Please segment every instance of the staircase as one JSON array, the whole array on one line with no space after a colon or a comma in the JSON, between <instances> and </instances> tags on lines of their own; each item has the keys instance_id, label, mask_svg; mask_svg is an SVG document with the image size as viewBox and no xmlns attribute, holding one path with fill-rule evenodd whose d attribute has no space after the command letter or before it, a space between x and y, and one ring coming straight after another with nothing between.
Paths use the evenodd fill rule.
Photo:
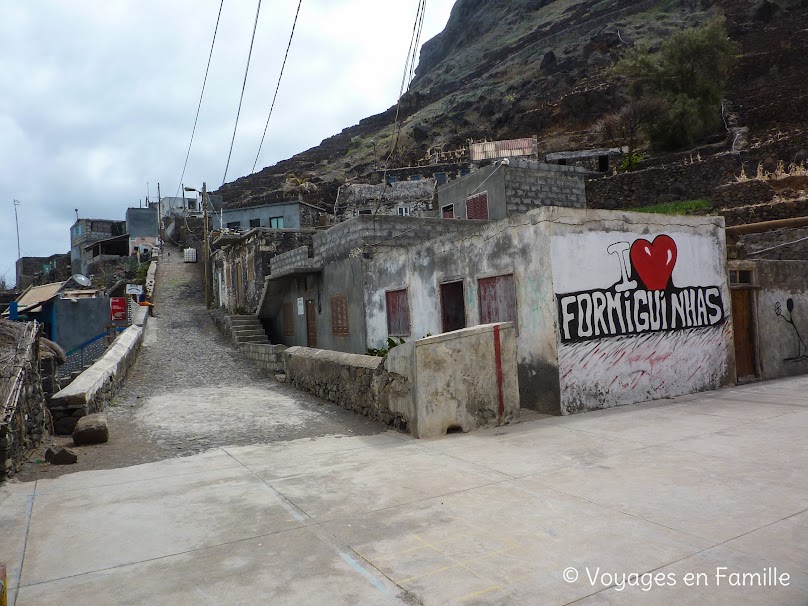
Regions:
<instances>
[{"instance_id":1,"label":"staircase","mask_svg":"<svg viewBox=\"0 0 808 606\"><path fill-rule=\"evenodd\" d=\"M254 315L232 315L227 317L227 321L230 325L234 342L238 348L243 344L269 344L269 340L263 327L258 317Z\"/></svg>"}]
</instances>

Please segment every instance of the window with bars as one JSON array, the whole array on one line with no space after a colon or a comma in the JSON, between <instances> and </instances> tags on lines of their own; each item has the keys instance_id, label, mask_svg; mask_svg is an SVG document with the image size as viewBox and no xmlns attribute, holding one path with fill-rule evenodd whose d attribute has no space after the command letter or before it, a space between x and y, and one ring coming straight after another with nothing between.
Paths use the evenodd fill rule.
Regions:
<instances>
[{"instance_id":1,"label":"window with bars","mask_svg":"<svg viewBox=\"0 0 808 606\"><path fill-rule=\"evenodd\" d=\"M509 274L488 278L482 278L478 280L478 288L480 312L480 324L486 324L500 322L513 322L517 329L517 303L515 282L513 274Z\"/></svg>"},{"instance_id":2,"label":"window with bars","mask_svg":"<svg viewBox=\"0 0 808 606\"><path fill-rule=\"evenodd\" d=\"M283 332L284 336L295 336L295 326L294 307L292 302L283 303L282 315Z\"/></svg>"},{"instance_id":3,"label":"window with bars","mask_svg":"<svg viewBox=\"0 0 808 606\"><path fill-rule=\"evenodd\" d=\"M469 196L466 200L466 211L468 219L481 220L489 220L488 203L488 191Z\"/></svg>"},{"instance_id":4,"label":"window with bars","mask_svg":"<svg viewBox=\"0 0 808 606\"><path fill-rule=\"evenodd\" d=\"M399 290L386 292L387 320L388 336L410 336L410 325L408 296L406 288Z\"/></svg>"},{"instance_id":5,"label":"window with bars","mask_svg":"<svg viewBox=\"0 0 808 606\"><path fill-rule=\"evenodd\" d=\"M349 334L348 307L347 300L347 295L343 294L339 294L331 297L332 331L334 336L343 337L347 337Z\"/></svg>"}]
</instances>

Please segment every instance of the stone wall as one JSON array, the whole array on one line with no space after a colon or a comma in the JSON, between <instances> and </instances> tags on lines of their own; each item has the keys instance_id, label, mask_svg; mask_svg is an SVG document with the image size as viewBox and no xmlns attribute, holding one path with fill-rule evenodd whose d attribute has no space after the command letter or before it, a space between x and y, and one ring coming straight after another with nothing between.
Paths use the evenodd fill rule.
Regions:
<instances>
[{"instance_id":1,"label":"stone wall","mask_svg":"<svg viewBox=\"0 0 808 606\"><path fill-rule=\"evenodd\" d=\"M387 215L398 215L398 206L407 206L410 210L411 216L434 216L433 207L433 200L435 188L435 182L431 179L422 179L415 181L399 181L388 184L359 184L346 186L342 190L339 202L341 208L338 212L341 218L356 216L361 209L369 209L375 212L378 204L378 214Z\"/></svg>"},{"instance_id":2,"label":"stone wall","mask_svg":"<svg viewBox=\"0 0 808 606\"><path fill-rule=\"evenodd\" d=\"M30 323L26 325L12 326L9 330L15 333L11 339L0 339L0 359L4 362L0 366L0 481L4 480L15 473L25 461L30 452L40 444L45 431L44 404L39 365L39 341L42 330L42 324ZM16 323L2 321L8 326Z\"/></svg>"},{"instance_id":3,"label":"stone wall","mask_svg":"<svg viewBox=\"0 0 808 606\"><path fill-rule=\"evenodd\" d=\"M284 345L280 345L253 343L243 343L238 346L244 356L253 361L256 365L270 373L285 373L284 357L283 352L288 348Z\"/></svg>"},{"instance_id":4,"label":"stone wall","mask_svg":"<svg viewBox=\"0 0 808 606\"><path fill-rule=\"evenodd\" d=\"M68 434L72 432L79 418L88 414L103 411L120 388L136 358L143 340L144 327L133 325L119 335L104 355L63 390L53 395L48 406L54 421L54 431L58 434Z\"/></svg>"},{"instance_id":5,"label":"stone wall","mask_svg":"<svg viewBox=\"0 0 808 606\"><path fill-rule=\"evenodd\" d=\"M387 372L384 368L385 358L298 347L291 347L283 353L287 379L292 385L339 405L348 410L403 430L408 427L409 419L406 415L406 402L409 398L410 390L409 381L403 376Z\"/></svg>"},{"instance_id":6,"label":"stone wall","mask_svg":"<svg viewBox=\"0 0 808 606\"><path fill-rule=\"evenodd\" d=\"M723 184L734 182L736 176L740 175L742 164L741 154L728 152L715 155L693 163L679 162L588 181L586 185L586 193L587 203L590 208L615 210L616 209L628 209L669 202L704 198L711 199L716 188Z\"/></svg>"}]
</instances>

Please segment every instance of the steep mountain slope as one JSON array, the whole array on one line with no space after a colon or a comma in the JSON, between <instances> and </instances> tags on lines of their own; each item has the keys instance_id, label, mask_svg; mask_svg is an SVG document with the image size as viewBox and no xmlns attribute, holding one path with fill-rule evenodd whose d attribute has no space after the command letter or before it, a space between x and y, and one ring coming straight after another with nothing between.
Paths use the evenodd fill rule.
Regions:
<instances>
[{"instance_id":1,"label":"steep mountain slope","mask_svg":"<svg viewBox=\"0 0 808 606\"><path fill-rule=\"evenodd\" d=\"M444 31L424 45L415 79L400 104L401 137L394 151L396 107L366 119L299 155L225 185L219 191L229 206L262 203L282 196L281 188L287 173L303 174L319 186L311 201L333 201L336 188L347 180L362 180L372 171L374 160L370 139L375 140L379 159L385 159L393 151L388 167L414 166L424 161L430 148L451 149L464 145L469 138L490 140L538 135L542 152L597 145L592 128L599 118L621 106L625 99L619 86L609 81L607 69L633 45L656 48L673 30L701 23L719 11L726 15L729 34L740 43L742 51L727 93L736 123L749 126L752 141L796 129L806 122L805 99L808 0L673 0L458 0Z\"/></svg>"}]
</instances>

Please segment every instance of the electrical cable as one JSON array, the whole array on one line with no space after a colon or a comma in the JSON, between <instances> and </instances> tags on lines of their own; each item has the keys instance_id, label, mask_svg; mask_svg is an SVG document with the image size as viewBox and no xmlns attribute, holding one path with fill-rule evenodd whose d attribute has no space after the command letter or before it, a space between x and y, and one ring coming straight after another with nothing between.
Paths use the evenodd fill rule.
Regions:
<instances>
[{"instance_id":1,"label":"electrical cable","mask_svg":"<svg viewBox=\"0 0 808 606\"><path fill-rule=\"evenodd\" d=\"M180 189L181 189L191 150L199 117L209 71L222 11L224 0L221 1L212 40L204 78L195 119L183 169L175 197L179 197Z\"/></svg>"},{"instance_id":2,"label":"electrical cable","mask_svg":"<svg viewBox=\"0 0 808 606\"><path fill-rule=\"evenodd\" d=\"M274 109L285 68L294 36L299 15L303 0L299 1L286 51L281 68L273 98L265 126L253 166L251 171L254 173L257 165L272 114Z\"/></svg>"},{"instance_id":3,"label":"electrical cable","mask_svg":"<svg viewBox=\"0 0 808 606\"><path fill-rule=\"evenodd\" d=\"M227 174L232 155L233 148L238 126L242 104L246 86L254 43L262 0L258 0L257 8L255 17L254 24L245 71L243 83L237 111L233 133L223 178L222 185L226 183Z\"/></svg>"}]
</instances>

